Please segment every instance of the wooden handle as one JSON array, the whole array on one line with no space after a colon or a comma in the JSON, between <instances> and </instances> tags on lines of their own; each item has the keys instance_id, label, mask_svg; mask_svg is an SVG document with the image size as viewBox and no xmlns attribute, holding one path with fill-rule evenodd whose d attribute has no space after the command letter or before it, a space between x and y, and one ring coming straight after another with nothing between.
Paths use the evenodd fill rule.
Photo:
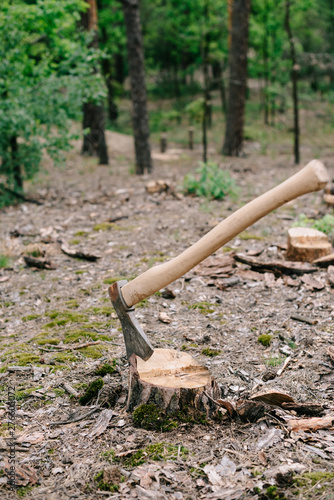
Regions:
<instances>
[{"instance_id":1,"label":"wooden handle","mask_svg":"<svg viewBox=\"0 0 334 500\"><path fill-rule=\"evenodd\" d=\"M198 241L178 256L167 262L150 269L122 287L122 294L126 304L130 307L176 280L233 238L265 215L286 203L304 194L322 189L329 180L327 170L320 161L313 160L301 170L281 184L248 203L224 220Z\"/></svg>"}]
</instances>

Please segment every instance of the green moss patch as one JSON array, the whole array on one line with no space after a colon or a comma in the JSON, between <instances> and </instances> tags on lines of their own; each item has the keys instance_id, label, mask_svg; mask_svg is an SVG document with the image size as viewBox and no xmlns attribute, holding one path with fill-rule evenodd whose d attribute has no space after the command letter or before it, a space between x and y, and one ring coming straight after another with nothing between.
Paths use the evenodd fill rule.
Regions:
<instances>
[{"instance_id":1,"label":"green moss patch","mask_svg":"<svg viewBox=\"0 0 334 500\"><path fill-rule=\"evenodd\" d=\"M206 348L202 350L202 354L206 356L211 357L211 358L217 356L221 353L221 350L214 349L208 348Z\"/></svg>"},{"instance_id":2,"label":"green moss patch","mask_svg":"<svg viewBox=\"0 0 334 500\"><path fill-rule=\"evenodd\" d=\"M263 334L259 336L257 340L258 340L258 343L260 343L264 346L266 347L269 346L273 337L273 335L267 334Z\"/></svg>"},{"instance_id":3,"label":"green moss patch","mask_svg":"<svg viewBox=\"0 0 334 500\"><path fill-rule=\"evenodd\" d=\"M116 492L119 490L119 484L122 480L121 473L117 467L110 467L110 468L102 470L94 476L94 481L96 481L98 489L103 491Z\"/></svg>"},{"instance_id":4,"label":"green moss patch","mask_svg":"<svg viewBox=\"0 0 334 500\"><path fill-rule=\"evenodd\" d=\"M95 345L97 346L90 346L80 349L80 353L85 357L93 359L97 359L102 357L103 356L103 352L105 349L104 347L100 345Z\"/></svg>"},{"instance_id":5,"label":"green moss patch","mask_svg":"<svg viewBox=\"0 0 334 500\"><path fill-rule=\"evenodd\" d=\"M59 339L51 338L44 338L36 341L37 344L42 346L47 344L54 345L58 345L60 341Z\"/></svg>"},{"instance_id":6,"label":"green moss patch","mask_svg":"<svg viewBox=\"0 0 334 500\"><path fill-rule=\"evenodd\" d=\"M98 379L90 383L85 392L79 399L79 404L84 405L86 405L95 398L97 397L99 392L102 388L104 384L102 378L98 378Z\"/></svg>"},{"instance_id":7,"label":"green moss patch","mask_svg":"<svg viewBox=\"0 0 334 500\"><path fill-rule=\"evenodd\" d=\"M41 317L41 316L36 314L32 314L24 317L22 317L22 321L25 322L33 320Z\"/></svg>"},{"instance_id":8,"label":"green moss patch","mask_svg":"<svg viewBox=\"0 0 334 500\"><path fill-rule=\"evenodd\" d=\"M74 308L78 308L79 306L79 304L77 300L73 299L70 299L66 301L65 304L68 308L72 309Z\"/></svg>"},{"instance_id":9,"label":"green moss patch","mask_svg":"<svg viewBox=\"0 0 334 500\"><path fill-rule=\"evenodd\" d=\"M113 359L112 365L108 363L105 363L97 368L95 372L96 375L100 377L102 377L108 374L111 374L115 372L116 360L117 359Z\"/></svg>"},{"instance_id":10,"label":"green moss patch","mask_svg":"<svg viewBox=\"0 0 334 500\"><path fill-rule=\"evenodd\" d=\"M195 303L188 306L187 305L188 309L192 309L197 310L202 314L204 315L212 313L216 310L214 309L213 308L214 304L207 302L204 301L204 302Z\"/></svg>"},{"instance_id":11,"label":"green moss patch","mask_svg":"<svg viewBox=\"0 0 334 500\"><path fill-rule=\"evenodd\" d=\"M203 424L207 423L206 415L196 410L188 411L183 410L168 414L153 404L145 404L138 407L133 413L133 417L134 425L149 430L168 432L175 428L180 424L186 423L191 424Z\"/></svg>"},{"instance_id":12,"label":"green moss patch","mask_svg":"<svg viewBox=\"0 0 334 500\"><path fill-rule=\"evenodd\" d=\"M53 358L56 362L60 363L64 363L73 362L77 361L77 356L76 358L75 354L63 352L59 352L61 353L56 353L54 357Z\"/></svg>"},{"instance_id":13,"label":"green moss patch","mask_svg":"<svg viewBox=\"0 0 334 500\"><path fill-rule=\"evenodd\" d=\"M112 223L107 222L103 222L103 223L96 224L93 228L94 231L106 231L112 229L112 228L116 229L116 227L120 227Z\"/></svg>"},{"instance_id":14,"label":"green moss patch","mask_svg":"<svg viewBox=\"0 0 334 500\"><path fill-rule=\"evenodd\" d=\"M40 356L34 355L36 354L26 353L22 353L20 354L16 354L15 357L15 361L17 365L22 366L26 366L32 364L39 364L40 360Z\"/></svg>"}]
</instances>

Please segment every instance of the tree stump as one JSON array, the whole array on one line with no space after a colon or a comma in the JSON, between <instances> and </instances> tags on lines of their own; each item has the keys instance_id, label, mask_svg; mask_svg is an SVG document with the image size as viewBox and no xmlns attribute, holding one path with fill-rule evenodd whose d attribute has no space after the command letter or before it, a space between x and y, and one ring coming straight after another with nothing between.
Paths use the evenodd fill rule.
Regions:
<instances>
[{"instance_id":1,"label":"tree stump","mask_svg":"<svg viewBox=\"0 0 334 500\"><path fill-rule=\"evenodd\" d=\"M196 411L203 413L208 417L212 417L217 411L217 406L212 400L222 397L220 389L208 370L197 360L187 353L169 349L155 349L153 354L149 360L145 362L134 354L130 358L130 372L129 389L127 409L132 411L139 406L152 403L167 413L171 414L181 411L191 412Z\"/></svg>"},{"instance_id":2,"label":"tree stump","mask_svg":"<svg viewBox=\"0 0 334 500\"><path fill-rule=\"evenodd\" d=\"M295 227L288 230L288 247L286 256L290 260L295 261L312 262L315 260L330 254L333 251L326 235L322 232L315 229L304 227Z\"/></svg>"}]
</instances>

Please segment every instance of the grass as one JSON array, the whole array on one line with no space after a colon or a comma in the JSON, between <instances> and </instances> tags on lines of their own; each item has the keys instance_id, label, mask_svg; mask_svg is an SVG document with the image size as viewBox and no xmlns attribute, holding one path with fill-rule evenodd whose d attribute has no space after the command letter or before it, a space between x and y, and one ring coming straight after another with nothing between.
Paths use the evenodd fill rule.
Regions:
<instances>
[{"instance_id":1,"label":"grass","mask_svg":"<svg viewBox=\"0 0 334 500\"><path fill-rule=\"evenodd\" d=\"M5 268L9 267L10 262L10 258L7 256L3 254L0 254L0 268Z\"/></svg>"}]
</instances>

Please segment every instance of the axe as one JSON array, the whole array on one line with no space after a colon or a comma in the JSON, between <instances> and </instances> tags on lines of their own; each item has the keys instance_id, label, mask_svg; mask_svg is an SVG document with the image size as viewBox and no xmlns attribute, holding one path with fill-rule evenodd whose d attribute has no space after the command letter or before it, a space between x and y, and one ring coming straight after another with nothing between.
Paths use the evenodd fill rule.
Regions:
<instances>
[{"instance_id":1,"label":"axe","mask_svg":"<svg viewBox=\"0 0 334 500\"><path fill-rule=\"evenodd\" d=\"M312 160L302 169L282 183L242 207L221 222L197 242L179 255L169 261L151 268L130 282L123 280L116 282L109 287L109 295L116 312L121 322L128 360L133 353L147 361L153 353L153 349L135 316L134 305L179 278L217 250L241 232L266 215L284 204L304 194L322 189L329 180L327 170L320 161Z\"/></svg>"}]
</instances>

